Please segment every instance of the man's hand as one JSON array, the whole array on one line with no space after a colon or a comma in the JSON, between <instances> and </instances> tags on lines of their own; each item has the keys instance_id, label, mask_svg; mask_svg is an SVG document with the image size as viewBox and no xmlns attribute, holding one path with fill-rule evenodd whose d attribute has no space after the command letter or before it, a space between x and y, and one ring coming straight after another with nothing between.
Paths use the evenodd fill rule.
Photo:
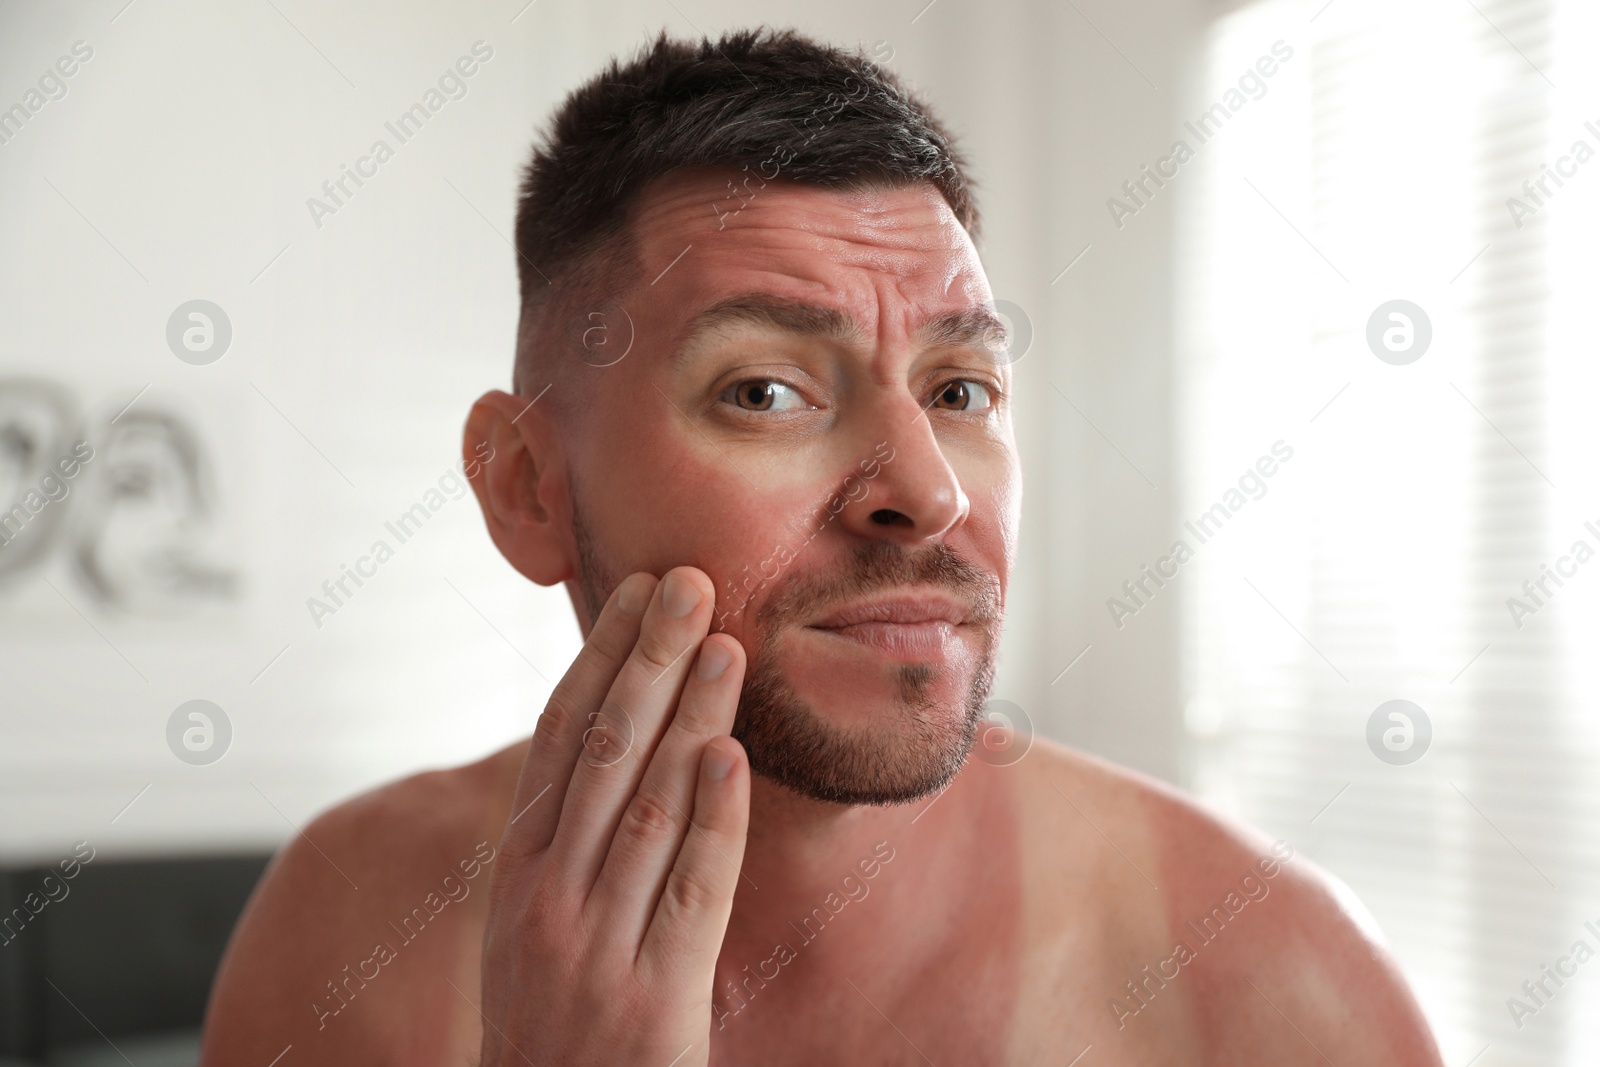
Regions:
<instances>
[{"instance_id":1,"label":"man's hand","mask_svg":"<svg viewBox=\"0 0 1600 1067\"><path fill-rule=\"evenodd\" d=\"M746 660L741 644L725 634L708 635L715 587L701 570L679 566L658 582L650 574L633 573L613 592L576 660L552 692L528 749L491 883L482 972L484 1027L481 1067L520 1065L691 1067L707 1064L715 968L732 905L746 839L750 788L743 748L730 737Z\"/></svg>"}]
</instances>

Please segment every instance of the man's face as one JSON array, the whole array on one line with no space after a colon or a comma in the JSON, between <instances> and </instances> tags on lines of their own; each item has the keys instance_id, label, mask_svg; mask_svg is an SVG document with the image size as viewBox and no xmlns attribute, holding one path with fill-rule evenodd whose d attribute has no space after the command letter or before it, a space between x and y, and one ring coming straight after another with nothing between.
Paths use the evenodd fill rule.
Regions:
<instances>
[{"instance_id":1,"label":"man's face","mask_svg":"<svg viewBox=\"0 0 1600 1067\"><path fill-rule=\"evenodd\" d=\"M741 640L749 661L735 734L745 745L754 770L810 797L847 803L907 802L946 785L970 750L993 673L1001 611L1015 548L1021 482L1010 417L1010 376L986 278L968 236L932 186L849 193L775 180L732 198L726 172L678 172L650 186L633 215L644 279L622 302L595 308L557 359L588 349L569 377L585 396L569 448L578 593L592 620L614 586L630 572L693 564L708 573L718 590L713 626Z\"/></svg>"}]
</instances>

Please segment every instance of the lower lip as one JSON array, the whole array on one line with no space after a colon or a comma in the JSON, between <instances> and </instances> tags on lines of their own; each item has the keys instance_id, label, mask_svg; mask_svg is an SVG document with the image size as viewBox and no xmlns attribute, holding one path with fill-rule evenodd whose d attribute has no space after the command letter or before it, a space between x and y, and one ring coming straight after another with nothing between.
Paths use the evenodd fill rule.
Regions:
<instances>
[{"instance_id":1,"label":"lower lip","mask_svg":"<svg viewBox=\"0 0 1600 1067\"><path fill-rule=\"evenodd\" d=\"M940 661L947 658L957 637L957 627L948 621L931 620L917 623L866 622L840 627L811 627L817 632L860 644L891 658L912 662Z\"/></svg>"}]
</instances>

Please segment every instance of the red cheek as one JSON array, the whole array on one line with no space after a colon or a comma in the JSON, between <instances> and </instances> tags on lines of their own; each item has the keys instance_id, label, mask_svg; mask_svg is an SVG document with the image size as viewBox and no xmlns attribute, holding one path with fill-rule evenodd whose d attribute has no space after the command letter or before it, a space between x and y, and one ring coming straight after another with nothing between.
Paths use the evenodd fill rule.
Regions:
<instances>
[{"instance_id":1,"label":"red cheek","mask_svg":"<svg viewBox=\"0 0 1600 1067\"><path fill-rule=\"evenodd\" d=\"M652 442L641 437L625 443L614 438L607 466L615 473L591 493L604 495L608 547L617 555L616 565L627 570L648 570L658 575L675 566L692 565L706 571L718 591L713 629L741 634L745 604L760 596L770 581L762 581L761 570L771 577L777 565L771 560L781 545L798 546L804 539L796 515L807 508L811 496L798 487L766 490L746 477L730 458L680 443L667 446L657 435Z\"/></svg>"}]
</instances>

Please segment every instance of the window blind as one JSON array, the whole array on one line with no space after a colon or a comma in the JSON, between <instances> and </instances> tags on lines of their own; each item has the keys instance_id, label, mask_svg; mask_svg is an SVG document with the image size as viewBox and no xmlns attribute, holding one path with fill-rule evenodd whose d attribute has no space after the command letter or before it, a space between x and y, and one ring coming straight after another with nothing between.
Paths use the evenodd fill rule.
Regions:
<instances>
[{"instance_id":1,"label":"window blind","mask_svg":"<svg viewBox=\"0 0 1600 1067\"><path fill-rule=\"evenodd\" d=\"M1291 841L1350 886L1370 909L1410 979L1452 1065L1592 1065L1600 1055L1600 958L1600 921L1600 723L1596 653L1600 651L1600 467L1592 304L1600 201L1600 93L1593 91L1594 13L1550 0L1268 2L1246 5L1216 21L1189 94L1196 116L1220 101L1279 39L1294 53L1195 149L1181 176L1177 390L1186 519L1223 504L1227 517L1181 568L1191 784L1213 804ZM1269 479L1243 477L1279 441L1294 451ZM1392 301L1421 310L1390 319ZM1249 506L1227 507L1233 489Z\"/></svg>"}]
</instances>

